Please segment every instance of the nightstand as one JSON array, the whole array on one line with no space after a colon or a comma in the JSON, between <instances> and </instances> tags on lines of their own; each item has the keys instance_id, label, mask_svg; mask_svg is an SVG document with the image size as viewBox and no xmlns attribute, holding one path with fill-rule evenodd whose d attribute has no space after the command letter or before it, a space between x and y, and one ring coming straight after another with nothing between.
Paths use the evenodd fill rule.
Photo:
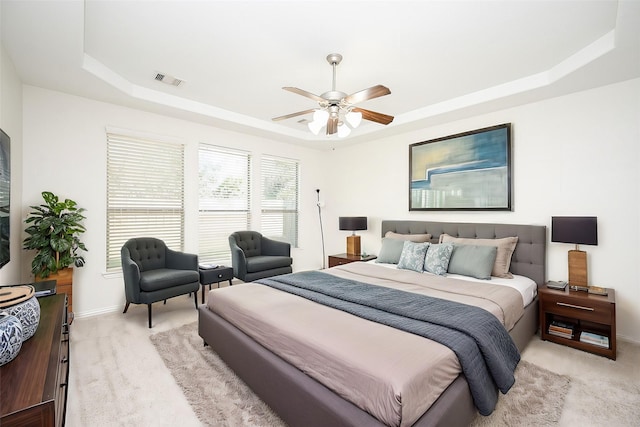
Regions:
<instances>
[{"instance_id":1,"label":"nightstand","mask_svg":"<svg viewBox=\"0 0 640 427\"><path fill-rule=\"evenodd\" d=\"M596 295L581 291L570 290L568 286L563 290L555 290L543 286L538 289L539 303L539 314L541 334L542 339L565 345L616 360L616 333L615 292L612 288L607 289L608 295L604 296ZM594 333L608 338L608 347L581 341L581 334L584 332ZM563 326L574 330L565 337L562 332ZM554 327L550 331L550 325Z\"/></svg>"},{"instance_id":2,"label":"nightstand","mask_svg":"<svg viewBox=\"0 0 640 427\"><path fill-rule=\"evenodd\" d=\"M233 273L233 268L224 266L218 266L214 268L203 268L199 267L200 282L202 290L202 304L206 303L205 302L205 286L208 285L211 291L211 283L217 283L219 288L219 283L228 279L230 287L232 285Z\"/></svg>"},{"instance_id":3,"label":"nightstand","mask_svg":"<svg viewBox=\"0 0 640 427\"><path fill-rule=\"evenodd\" d=\"M340 254L330 255L328 259L329 268L339 265L346 264L353 262L362 261L368 261L373 260L377 258L377 256L371 255L361 256L363 255L349 255L345 253Z\"/></svg>"}]
</instances>

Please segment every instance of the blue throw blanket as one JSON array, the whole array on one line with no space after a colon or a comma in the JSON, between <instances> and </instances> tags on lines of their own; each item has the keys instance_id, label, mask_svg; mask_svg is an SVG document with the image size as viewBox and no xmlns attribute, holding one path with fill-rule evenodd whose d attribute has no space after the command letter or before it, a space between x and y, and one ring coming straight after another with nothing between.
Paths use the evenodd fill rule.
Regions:
<instances>
[{"instance_id":1,"label":"blue throw blanket","mask_svg":"<svg viewBox=\"0 0 640 427\"><path fill-rule=\"evenodd\" d=\"M493 413L498 397L497 388L505 394L514 383L514 371L520 359L520 354L505 328L494 315L480 308L446 300L341 278L317 271L308 271L262 279L257 282L358 316L430 339L449 347L459 359L476 407L482 416Z\"/></svg>"}]
</instances>

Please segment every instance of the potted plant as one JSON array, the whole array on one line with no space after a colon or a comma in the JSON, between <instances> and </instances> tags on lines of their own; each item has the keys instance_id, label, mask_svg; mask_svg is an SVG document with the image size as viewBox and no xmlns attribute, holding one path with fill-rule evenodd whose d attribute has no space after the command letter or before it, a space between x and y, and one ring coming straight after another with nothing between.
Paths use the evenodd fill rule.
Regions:
<instances>
[{"instance_id":1,"label":"potted plant","mask_svg":"<svg viewBox=\"0 0 640 427\"><path fill-rule=\"evenodd\" d=\"M24 223L29 224L25 231L28 235L23 242L24 249L37 251L32 263L31 270L35 277L36 281L52 279L57 280L57 285L68 285L68 289L60 290L68 294L69 299L69 307L71 312L71 287L72 267L82 267L85 262L84 257L78 251L87 251L86 247L80 240L79 236L86 231L82 221L86 218L82 213L86 210L78 207L75 201L68 199L60 202L59 197L45 190L42 194L45 203L38 206L29 206L33 209L26 218Z\"/></svg>"}]
</instances>

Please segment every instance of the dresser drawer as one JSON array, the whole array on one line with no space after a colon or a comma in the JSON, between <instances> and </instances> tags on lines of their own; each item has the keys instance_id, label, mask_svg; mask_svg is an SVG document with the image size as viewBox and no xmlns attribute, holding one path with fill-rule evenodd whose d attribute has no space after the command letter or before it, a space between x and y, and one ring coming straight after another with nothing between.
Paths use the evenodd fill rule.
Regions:
<instances>
[{"instance_id":1,"label":"dresser drawer","mask_svg":"<svg viewBox=\"0 0 640 427\"><path fill-rule=\"evenodd\" d=\"M541 299L543 307L542 310L545 312L592 322L610 325L613 321L612 314L611 305L605 301L599 301L595 299L581 298L573 298L565 296L544 294Z\"/></svg>"}]
</instances>

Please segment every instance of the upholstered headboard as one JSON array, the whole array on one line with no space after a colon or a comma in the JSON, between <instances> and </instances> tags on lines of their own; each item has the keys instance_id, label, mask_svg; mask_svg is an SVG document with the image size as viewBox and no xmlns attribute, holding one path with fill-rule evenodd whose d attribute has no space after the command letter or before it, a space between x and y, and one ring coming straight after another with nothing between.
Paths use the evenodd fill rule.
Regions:
<instances>
[{"instance_id":1,"label":"upholstered headboard","mask_svg":"<svg viewBox=\"0 0 640 427\"><path fill-rule=\"evenodd\" d=\"M382 220L382 238L389 231L402 234L432 234L432 243L437 243L440 235L445 233L454 237L491 239L518 236L518 242L512 257L510 268L512 273L532 278L538 285L546 282L546 226L530 225L440 222L401 220Z\"/></svg>"}]
</instances>

